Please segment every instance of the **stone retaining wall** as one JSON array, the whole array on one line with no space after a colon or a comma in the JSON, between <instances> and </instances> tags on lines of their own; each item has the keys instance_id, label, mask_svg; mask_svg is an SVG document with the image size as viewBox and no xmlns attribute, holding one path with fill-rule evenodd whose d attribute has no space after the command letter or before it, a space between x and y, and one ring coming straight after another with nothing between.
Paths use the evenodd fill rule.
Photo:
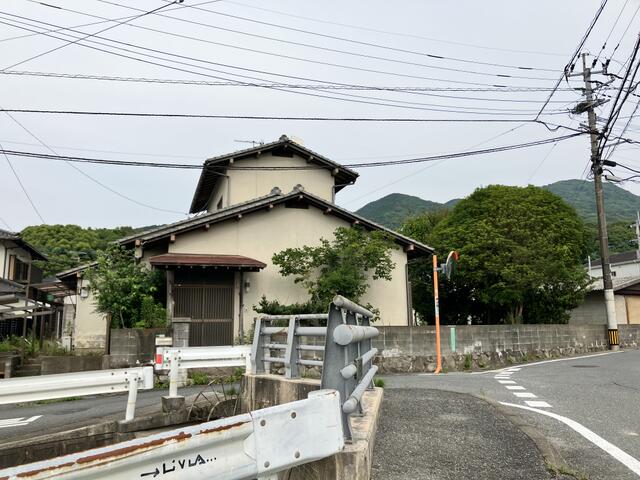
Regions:
<instances>
[{"instance_id":1,"label":"stone retaining wall","mask_svg":"<svg viewBox=\"0 0 640 480\"><path fill-rule=\"evenodd\" d=\"M531 360L573 355L606 350L608 346L606 325L538 324L540 325L477 325L445 326L441 327L441 347L444 370L465 370L499 367ZM435 326L422 326L420 327L379 327L380 334L373 342L380 352L376 360L382 373L432 372L436 368L435 345ZM637 348L640 343L640 325L620 325L620 340L622 348Z\"/></svg>"}]
</instances>

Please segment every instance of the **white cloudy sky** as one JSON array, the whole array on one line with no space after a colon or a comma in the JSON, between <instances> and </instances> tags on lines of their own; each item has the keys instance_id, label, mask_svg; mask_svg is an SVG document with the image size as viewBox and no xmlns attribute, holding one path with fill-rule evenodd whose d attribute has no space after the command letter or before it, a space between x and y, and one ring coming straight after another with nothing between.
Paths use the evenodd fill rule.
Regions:
<instances>
[{"instance_id":1,"label":"white cloudy sky","mask_svg":"<svg viewBox=\"0 0 640 480\"><path fill-rule=\"evenodd\" d=\"M215 81L215 76L242 81L237 75L298 84L341 83L385 87L481 88L497 84L522 87L552 87L600 5L600 0L541 0L534 2L497 0L419 1L328 1L187 0L178 8L174 6L103 32L88 45L174 67L153 65L72 44L24 63L15 64L66 43L62 40L34 33L68 27L92 34L114 23L84 24L136 15L128 6L150 11L164 4L163 0L129 2L125 0L50 0L47 6L28 0L3 0L0 10L0 107L8 109L51 109L241 115L476 119L533 119L547 92L421 92L417 94L377 91L295 90L299 92L397 105L374 105L253 87L140 83L8 75L6 71L20 71ZM14 113L14 118L57 153L115 159L191 163L248 146L235 140L275 140L283 133L303 139L305 145L342 163L414 157L539 140L569 133L566 129L551 133L542 125L477 121L469 123L368 123L244 120L87 117ZM357 184L340 192L337 202L352 210L389 193L400 192L439 202L466 195L479 186L495 183L543 185L557 180L583 177L588 158L588 139L584 136L557 144L443 162L361 170ZM89 226L144 225L175 221L184 215L150 209L116 195L63 162L11 156L11 162L45 221ZM199 173L192 171L89 165L76 167L108 188L145 205L178 212L187 211ZM584 49L597 56L606 37L610 36L602 58L607 58L623 38L610 66L617 72L630 55L640 26L640 0L610 0ZM4 158L0 159L0 227L18 229L40 222ZM6 150L48 151L7 115L0 112L0 142ZM579 94L559 91L542 119L576 128L585 119L552 112L570 107ZM614 157L633 166L636 148L622 145ZM529 70L493 66L485 64L533 67ZM640 194L640 187L630 182L624 187ZM578 78L562 88L581 86ZM625 136L635 136L633 123ZM599 114L608 115L607 104Z\"/></svg>"}]
</instances>

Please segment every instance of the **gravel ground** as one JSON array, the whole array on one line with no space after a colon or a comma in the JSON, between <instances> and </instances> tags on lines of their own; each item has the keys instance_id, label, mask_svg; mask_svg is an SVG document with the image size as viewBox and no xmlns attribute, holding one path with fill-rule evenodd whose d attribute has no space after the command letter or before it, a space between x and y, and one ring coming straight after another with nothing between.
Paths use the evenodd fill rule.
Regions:
<instances>
[{"instance_id":1,"label":"gravel ground","mask_svg":"<svg viewBox=\"0 0 640 480\"><path fill-rule=\"evenodd\" d=\"M547 470L543 457L532 440L488 403L470 395L436 390L420 389L385 389L382 411L374 452L372 479L377 480L404 479L430 480L461 479L493 480L498 479L532 479L573 478L563 476L555 476Z\"/></svg>"}]
</instances>

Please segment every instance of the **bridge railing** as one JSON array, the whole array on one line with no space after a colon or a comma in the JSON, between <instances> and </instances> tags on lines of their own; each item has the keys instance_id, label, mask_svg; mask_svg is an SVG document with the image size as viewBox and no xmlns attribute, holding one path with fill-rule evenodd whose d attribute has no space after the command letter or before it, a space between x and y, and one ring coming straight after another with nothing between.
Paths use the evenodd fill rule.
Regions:
<instances>
[{"instance_id":1,"label":"bridge railing","mask_svg":"<svg viewBox=\"0 0 640 480\"><path fill-rule=\"evenodd\" d=\"M44 400L122 392L128 392L125 420L130 420L134 418L138 389L152 389L154 385L152 367L138 367L138 368L104 370L13 378L4 379L0 381L0 404L24 403Z\"/></svg>"},{"instance_id":2,"label":"bridge railing","mask_svg":"<svg viewBox=\"0 0 640 480\"><path fill-rule=\"evenodd\" d=\"M324 458L340 452L344 446L342 426L339 416L340 396L335 390L318 390L310 393L307 399L263 409L232 417L164 432L112 445L0 471L0 478L10 480L28 479L85 480L99 479L103 480L171 478L188 479L244 480L253 479L276 479L278 473L296 466Z\"/></svg>"},{"instance_id":3,"label":"bridge railing","mask_svg":"<svg viewBox=\"0 0 640 480\"><path fill-rule=\"evenodd\" d=\"M321 360L305 358L305 352L312 352L316 354L324 352L324 345L315 345L303 342L302 337L321 337L323 341L327 331L325 326L309 326L309 322L326 322L328 314L303 314L299 315L265 315L256 320L251 358L253 371L257 373L271 373L273 364L280 364L284 366L284 377L289 378L300 378L301 366L312 367L322 367L323 363ZM273 337L281 337L285 335L286 339L284 343L273 342ZM276 352L276 356L272 356L272 352Z\"/></svg>"},{"instance_id":4,"label":"bridge railing","mask_svg":"<svg viewBox=\"0 0 640 480\"><path fill-rule=\"evenodd\" d=\"M275 316L263 316L256 321L252 351L252 365L255 373L271 373L273 364L284 364L284 375L288 378L300 378L300 366L321 367L322 371L321 389L337 389L343 402L340 407L342 414L343 431L347 440L351 440L351 430L349 424L349 415L363 413L361 400L365 391L373 387L373 379L378 369L372 362L378 350L372 347L372 339L378 335L378 330L370 325L375 315L365 308L341 296L336 296L330 306L328 314L318 314ZM324 345L305 344L300 340L304 337L324 337ZM323 353L323 360L303 358L303 352ZM326 322L326 326L305 326L308 321L319 321ZM286 342L272 342L274 336L286 337ZM274 357L272 352L278 352Z\"/></svg>"},{"instance_id":5,"label":"bridge railing","mask_svg":"<svg viewBox=\"0 0 640 480\"><path fill-rule=\"evenodd\" d=\"M156 370L168 370L170 383L169 390L169 397L178 397L179 371L197 368L245 367L247 372L251 372L251 346L239 346L184 347L159 347L157 352L154 366Z\"/></svg>"}]
</instances>

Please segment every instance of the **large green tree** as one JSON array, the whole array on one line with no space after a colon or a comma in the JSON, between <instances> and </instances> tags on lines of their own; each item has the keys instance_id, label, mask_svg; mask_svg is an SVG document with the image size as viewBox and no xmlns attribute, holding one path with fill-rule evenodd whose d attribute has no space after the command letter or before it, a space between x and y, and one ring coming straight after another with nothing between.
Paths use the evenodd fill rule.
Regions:
<instances>
[{"instance_id":1,"label":"large green tree","mask_svg":"<svg viewBox=\"0 0 640 480\"><path fill-rule=\"evenodd\" d=\"M395 265L391 259L390 252L394 243L388 234L378 231L368 232L362 228L338 227L334 232L334 238L330 240L321 238L318 246L306 246L299 248L289 248L275 254L272 259L273 263L279 267L281 275L294 277L294 281L304 286L308 291L310 298L309 303L315 311L325 311L335 295L340 294L358 303L369 287L369 278L391 280L391 273ZM264 306L270 303L263 301Z\"/></svg>"},{"instance_id":2,"label":"large green tree","mask_svg":"<svg viewBox=\"0 0 640 480\"><path fill-rule=\"evenodd\" d=\"M151 270L135 261L133 251L117 246L112 246L106 250L97 253L97 264L84 272L96 299L96 311L108 315L111 319L111 328L146 328L166 326L166 312L159 300L163 292L163 276L159 271Z\"/></svg>"},{"instance_id":3,"label":"large green tree","mask_svg":"<svg viewBox=\"0 0 640 480\"><path fill-rule=\"evenodd\" d=\"M568 321L568 310L580 304L589 283L582 261L586 254L587 242L584 225L574 210L554 194L533 186L522 188L495 185L479 189L456 205L450 214L435 224L426 237L418 238L430 241L442 258L451 250L458 250L461 255L458 272L450 280L441 282L443 318L452 323L465 323L469 315L480 323L560 323ZM419 313L426 319L430 318L432 307ZM428 288L425 278L415 278L416 283ZM417 229L409 224L406 230Z\"/></svg>"}]
</instances>

